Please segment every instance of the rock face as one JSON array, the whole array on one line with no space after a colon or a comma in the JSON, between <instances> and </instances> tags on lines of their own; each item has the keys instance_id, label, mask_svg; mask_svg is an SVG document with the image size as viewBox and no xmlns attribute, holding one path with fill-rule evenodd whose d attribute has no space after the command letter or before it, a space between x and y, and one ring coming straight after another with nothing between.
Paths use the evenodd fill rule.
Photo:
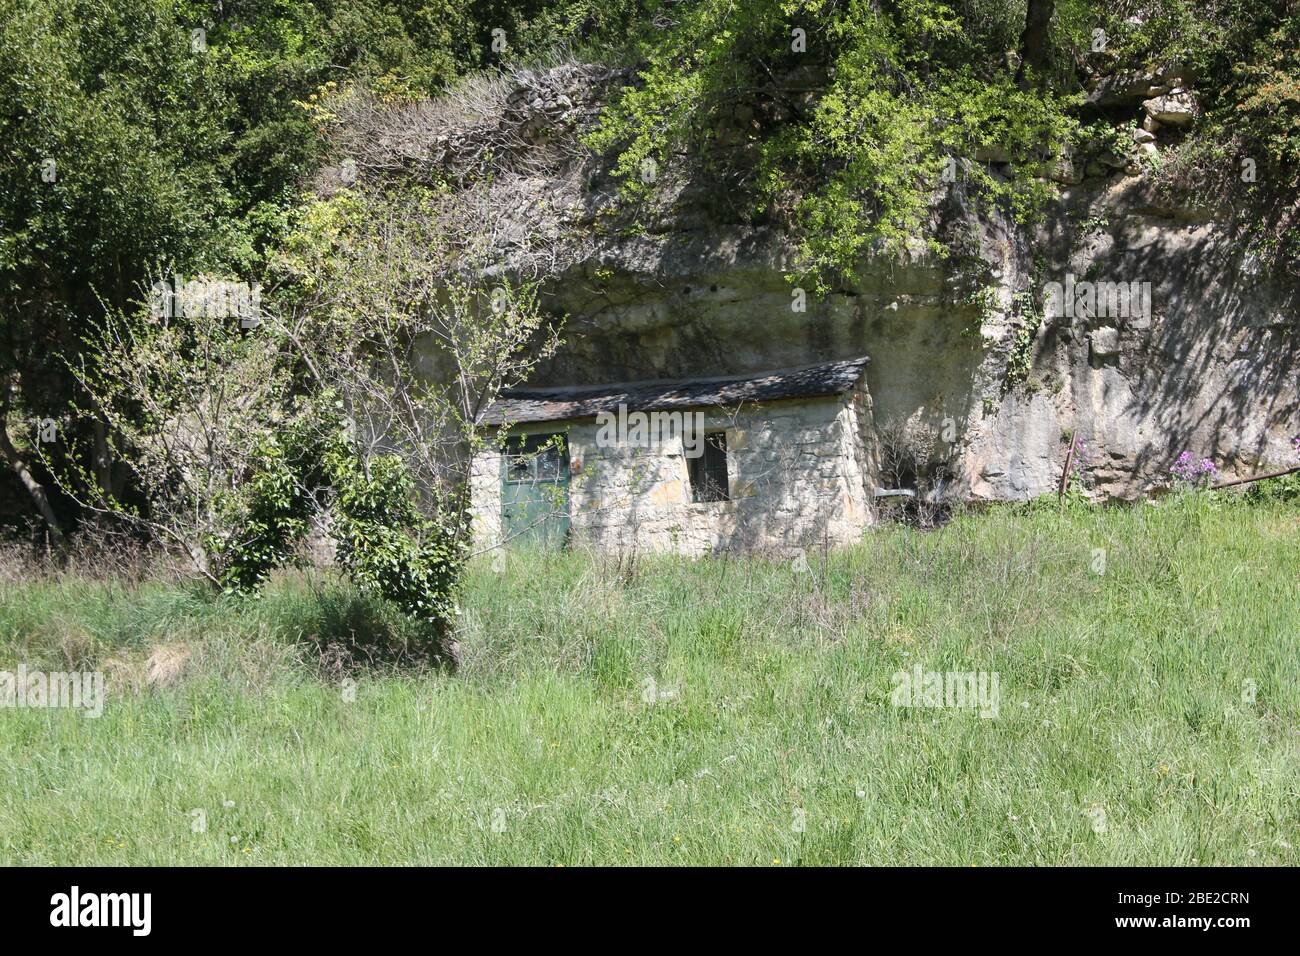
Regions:
<instances>
[{"instance_id":1,"label":"rock face","mask_svg":"<svg viewBox=\"0 0 1300 956\"><path fill-rule=\"evenodd\" d=\"M1168 94L1155 97L1144 101L1142 105L1148 116L1160 124L1179 126L1190 125L1200 112L1199 104L1194 94L1182 89L1175 89Z\"/></svg>"},{"instance_id":2,"label":"rock face","mask_svg":"<svg viewBox=\"0 0 1300 956\"><path fill-rule=\"evenodd\" d=\"M960 179L935 197L934 228L972 237L975 266L923 252L866 260L847 283L820 297L791 286L789 238L776 230L722 217L707 184L664 176L662 210L636 230L602 229L603 212L612 208L614 184L593 166L535 173L514 186L566 212L573 240L544 277L548 306L568 316L564 347L533 384L569 385L742 373L869 355L868 382L878 428L917 424L946 437L927 452L953 495L971 499L1025 499L1057 489L1070 432L1084 441L1079 464L1086 485L1097 496L1134 496L1167 479L1170 463L1183 449L1214 460L1228 477L1291 462L1300 420L1297 410L1297 289L1251 273L1246 251L1234 242L1230 218L1160 203L1135 165L1085 178L1074 175L1035 229L974 215ZM1195 99L1163 76L1135 80L1113 96L1144 106L1154 128L1194 117ZM584 110L611 74L590 74L566 92L565 114ZM1070 281L1077 293L1058 314L1042 315L1043 289ZM1115 287L1136 285L1150 309L1115 309ZM524 222L545 213L521 207Z\"/></svg>"}]
</instances>

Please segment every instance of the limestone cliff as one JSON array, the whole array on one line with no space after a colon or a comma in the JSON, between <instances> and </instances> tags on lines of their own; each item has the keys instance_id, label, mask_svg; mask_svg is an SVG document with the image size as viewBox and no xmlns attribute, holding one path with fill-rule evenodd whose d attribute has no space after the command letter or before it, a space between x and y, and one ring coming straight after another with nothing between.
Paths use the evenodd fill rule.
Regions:
<instances>
[{"instance_id":1,"label":"limestone cliff","mask_svg":"<svg viewBox=\"0 0 1300 956\"><path fill-rule=\"evenodd\" d=\"M1035 227L974 213L960 173L936 187L931 222L935 234L960 253L941 258L923 250L871 259L828 295L807 294L803 311L789 277L792 243L779 227L728 214L730 207L690 165L655 171L658 205L631 221L619 211L616 183L600 160L575 145L597 113L603 95L625 75L602 67L572 65L514 75L480 88L472 105L439 112L437 126L413 113L390 118L364 135L388 166L453 180L493 143L496 170L461 209L485 217L510 269L542 278L550 308L568 315L564 348L534 384L581 384L751 372L869 354L868 382L879 427L909 434L949 494L972 499L1023 499L1052 491L1060 480L1070 431L1082 440L1080 466L1085 486L1099 496L1133 496L1166 480L1170 463L1184 448L1215 461L1226 475L1244 475L1294 460L1292 440L1300 431L1297 403L1297 289L1263 275L1238 243L1229 212L1169 206L1156 199L1143 155L1159 154L1159 121L1181 123L1195 112L1192 94L1157 77L1109 79L1094 94L1111 102L1148 102L1146 129L1136 131L1132 156L1105 163L1060 161L1044 172L1060 184L1059 196ZM1102 318L1091 304L1044 317L1044 288L1069 281L1148 283L1150 315Z\"/></svg>"}]
</instances>

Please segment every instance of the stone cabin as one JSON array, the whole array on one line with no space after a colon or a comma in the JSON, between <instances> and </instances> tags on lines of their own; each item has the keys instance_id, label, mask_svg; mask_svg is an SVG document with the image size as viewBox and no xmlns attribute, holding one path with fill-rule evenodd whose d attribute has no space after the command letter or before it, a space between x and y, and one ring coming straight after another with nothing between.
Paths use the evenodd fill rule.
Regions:
<instances>
[{"instance_id":1,"label":"stone cabin","mask_svg":"<svg viewBox=\"0 0 1300 956\"><path fill-rule=\"evenodd\" d=\"M571 541L609 550L668 551L694 556L739 550L788 552L855 542L874 520L873 500L879 469L871 402L864 379L864 358L737 376L576 387L521 388L505 391L484 417L498 439L474 458L471 481L476 540L483 547L508 542L556 544Z\"/></svg>"}]
</instances>

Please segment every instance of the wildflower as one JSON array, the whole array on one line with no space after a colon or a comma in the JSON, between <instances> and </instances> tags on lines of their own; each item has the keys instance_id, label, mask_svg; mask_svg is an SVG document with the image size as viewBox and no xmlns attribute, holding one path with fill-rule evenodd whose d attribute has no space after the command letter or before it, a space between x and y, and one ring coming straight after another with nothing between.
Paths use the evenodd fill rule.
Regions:
<instances>
[{"instance_id":1,"label":"wildflower","mask_svg":"<svg viewBox=\"0 0 1300 956\"><path fill-rule=\"evenodd\" d=\"M1084 476L1084 470L1091 464L1087 446L1084 440L1076 437L1073 442L1074 446L1074 453L1072 465L1072 473L1076 479L1082 480Z\"/></svg>"},{"instance_id":2,"label":"wildflower","mask_svg":"<svg viewBox=\"0 0 1300 956\"><path fill-rule=\"evenodd\" d=\"M1189 485L1201 482L1209 483L1217 474L1217 468L1211 459L1203 458L1198 461L1194 461L1189 451L1183 451L1169 470L1176 482Z\"/></svg>"}]
</instances>

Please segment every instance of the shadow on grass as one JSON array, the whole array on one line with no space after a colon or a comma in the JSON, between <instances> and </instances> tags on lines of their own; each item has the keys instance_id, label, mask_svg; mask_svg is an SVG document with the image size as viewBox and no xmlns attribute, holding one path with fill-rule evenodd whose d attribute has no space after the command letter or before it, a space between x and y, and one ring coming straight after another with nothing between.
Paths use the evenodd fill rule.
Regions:
<instances>
[{"instance_id":1,"label":"shadow on grass","mask_svg":"<svg viewBox=\"0 0 1300 956\"><path fill-rule=\"evenodd\" d=\"M383 600L349 588L316 583L309 590L310 600L302 601L301 615L294 623L306 647L303 660L323 679L333 681L374 671L454 670L458 663L457 648L438 635L428 635Z\"/></svg>"}]
</instances>

